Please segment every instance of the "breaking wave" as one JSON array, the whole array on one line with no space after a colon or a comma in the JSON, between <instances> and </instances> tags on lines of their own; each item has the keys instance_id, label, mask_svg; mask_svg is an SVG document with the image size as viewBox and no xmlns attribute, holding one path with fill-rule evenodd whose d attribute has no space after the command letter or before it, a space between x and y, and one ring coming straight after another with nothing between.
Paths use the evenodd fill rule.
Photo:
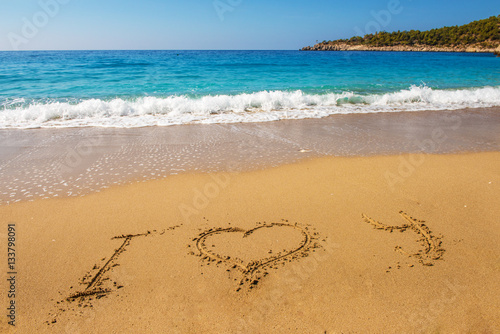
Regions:
<instances>
[{"instance_id":1,"label":"breaking wave","mask_svg":"<svg viewBox=\"0 0 500 334\"><path fill-rule=\"evenodd\" d=\"M265 91L232 95L209 95L201 97L175 96L161 97L143 97L131 99L116 98L107 100L93 99L74 101L27 101L23 99L11 100L0 103L0 128L77 127L89 126L126 128L130 127L161 126L196 123L215 123L260 122L288 119L318 118L336 114L436 110L491 107L500 105L500 87L487 87L470 89L450 90L433 89L426 86L412 86L408 89L384 94L362 94L351 92L319 94L311 94L300 91Z\"/></svg>"}]
</instances>

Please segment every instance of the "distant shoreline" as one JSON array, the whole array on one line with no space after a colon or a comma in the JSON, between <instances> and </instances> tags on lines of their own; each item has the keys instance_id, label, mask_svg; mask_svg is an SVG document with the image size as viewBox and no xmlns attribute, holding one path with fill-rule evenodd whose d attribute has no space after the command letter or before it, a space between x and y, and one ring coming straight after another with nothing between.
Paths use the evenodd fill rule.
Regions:
<instances>
[{"instance_id":1,"label":"distant shoreline","mask_svg":"<svg viewBox=\"0 0 500 334\"><path fill-rule=\"evenodd\" d=\"M366 27L364 36L358 35L348 39L326 40L313 46L307 46L301 49L303 51L386 51L419 52L456 52L479 53L493 53L500 57L500 15L480 20L474 21L464 25L459 26L445 27L423 31L415 30L386 32L388 31L378 31L374 33L369 33L369 25L375 22L370 22ZM359 29L356 29L358 33L363 32Z\"/></svg>"},{"instance_id":2,"label":"distant shoreline","mask_svg":"<svg viewBox=\"0 0 500 334\"><path fill-rule=\"evenodd\" d=\"M376 51L409 52L453 52L460 53L458 52L469 53L492 53L500 56L500 45L496 48L481 48L473 46L463 47L436 47L423 45L407 46L397 45L399 46L381 46L349 45L344 43L340 44L326 44L320 43L313 46L306 46L298 51Z\"/></svg>"}]
</instances>

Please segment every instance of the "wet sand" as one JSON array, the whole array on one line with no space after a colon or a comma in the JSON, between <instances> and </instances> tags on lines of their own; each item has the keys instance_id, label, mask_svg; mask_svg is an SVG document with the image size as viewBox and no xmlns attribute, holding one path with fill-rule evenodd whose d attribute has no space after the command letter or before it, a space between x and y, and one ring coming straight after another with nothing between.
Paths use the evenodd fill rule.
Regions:
<instances>
[{"instance_id":1,"label":"wet sand","mask_svg":"<svg viewBox=\"0 0 500 334\"><path fill-rule=\"evenodd\" d=\"M101 190L111 186L132 182L163 178L170 175L188 172L203 172L256 170L299 161L305 158L325 156L363 156L408 153L446 153L500 151L500 108L467 110L337 115L321 119L287 120L277 122L212 125L194 125L124 129L94 128L60 129L0 130L0 204L42 198L73 197Z\"/></svg>"}]
</instances>

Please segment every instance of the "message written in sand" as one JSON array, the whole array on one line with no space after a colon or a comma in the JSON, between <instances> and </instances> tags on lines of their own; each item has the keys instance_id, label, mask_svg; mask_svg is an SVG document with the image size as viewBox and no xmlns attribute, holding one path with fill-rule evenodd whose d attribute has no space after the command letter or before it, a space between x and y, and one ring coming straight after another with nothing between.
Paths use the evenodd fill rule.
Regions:
<instances>
[{"instance_id":1,"label":"message written in sand","mask_svg":"<svg viewBox=\"0 0 500 334\"><path fill-rule=\"evenodd\" d=\"M412 230L422 237L416 241L419 241L423 247L415 253L410 253L403 250L401 246L396 246L395 250L411 258L416 258L421 265L428 266L433 266L435 261L441 259L445 251L445 250L441 248L442 240L443 236L435 236L429 228L425 225L425 221L419 220L412 217L400 210L400 214L408 223L398 226L386 225L374 220L363 214L362 216L366 223L371 224L376 229L388 231L392 233L395 230L402 232L404 232L408 229Z\"/></svg>"},{"instance_id":2,"label":"message written in sand","mask_svg":"<svg viewBox=\"0 0 500 334\"><path fill-rule=\"evenodd\" d=\"M239 271L242 276L235 291L250 290L256 288L262 278L269 274L269 269L277 269L278 265L305 257L316 248L321 247L318 241L318 233L309 231L309 227L303 227L297 224L289 224L286 219L279 223L258 223L257 227L247 230L236 227L210 229L202 232L194 239L198 253L190 252L190 254L200 256L207 265L211 263L227 265L227 272ZM222 251L233 249L243 244L245 248L242 252L247 259L246 261L238 256L232 256ZM289 242L284 248L280 249L276 242L284 233L290 237L281 239L292 239L293 245ZM264 250L267 256L261 257ZM231 245L230 238L234 238Z\"/></svg>"},{"instance_id":3,"label":"message written in sand","mask_svg":"<svg viewBox=\"0 0 500 334\"><path fill-rule=\"evenodd\" d=\"M92 301L106 296L124 287L117 282L110 279L108 275L115 267L119 266L118 260L120 256L128 247L133 239L139 237L145 237L155 235L163 235L166 230L160 232L154 230L144 233L115 236L110 240L123 240L121 246L115 250L109 259L103 258L101 260L102 265L97 264L79 281L80 287L75 289L72 287L69 289L77 291L71 293L67 298L57 302L58 306L58 311L51 315L52 320L47 322L47 324L56 323L58 315L72 309L72 304L76 303L79 308L93 307ZM181 226L168 227L169 231Z\"/></svg>"}]
</instances>

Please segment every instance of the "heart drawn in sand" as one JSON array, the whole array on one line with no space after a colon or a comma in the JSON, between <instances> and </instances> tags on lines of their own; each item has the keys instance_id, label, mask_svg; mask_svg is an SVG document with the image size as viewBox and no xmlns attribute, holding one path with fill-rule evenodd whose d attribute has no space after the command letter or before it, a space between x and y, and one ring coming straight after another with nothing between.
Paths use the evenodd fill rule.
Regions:
<instances>
[{"instance_id":1,"label":"heart drawn in sand","mask_svg":"<svg viewBox=\"0 0 500 334\"><path fill-rule=\"evenodd\" d=\"M263 276L269 274L264 270L282 262L291 261L307 255L311 248L319 247L317 243L313 243L314 238L309 232L307 228L286 223L269 223L247 230L235 227L212 229L203 232L195 239L197 248L202 259L210 262L223 263L234 269L239 270L243 275L239 285L248 283L252 289Z\"/></svg>"}]
</instances>

